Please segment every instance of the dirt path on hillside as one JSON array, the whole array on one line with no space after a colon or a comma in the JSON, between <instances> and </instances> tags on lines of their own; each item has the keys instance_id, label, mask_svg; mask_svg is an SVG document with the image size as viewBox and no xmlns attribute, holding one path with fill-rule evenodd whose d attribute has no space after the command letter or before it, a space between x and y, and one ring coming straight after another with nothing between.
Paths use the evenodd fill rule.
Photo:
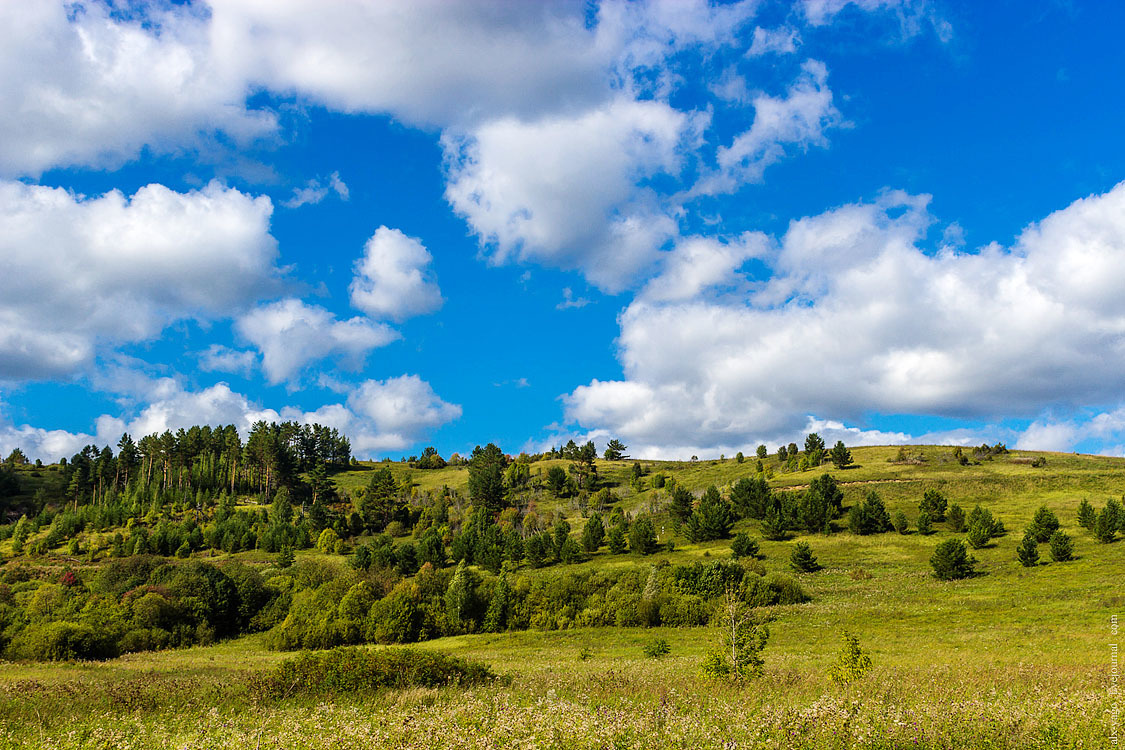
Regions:
<instances>
[{"instance_id":1,"label":"dirt path on hillside","mask_svg":"<svg viewBox=\"0 0 1125 750\"><path fill-rule=\"evenodd\" d=\"M924 481L920 478L915 479L895 479L873 480L862 480L847 482L837 482L837 485L842 487L874 484L895 483L907 483ZM805 485L781 486L774 487L771 489L782 490L801 490L808 489L809 485Z\"/></svg>"}]
</instances>

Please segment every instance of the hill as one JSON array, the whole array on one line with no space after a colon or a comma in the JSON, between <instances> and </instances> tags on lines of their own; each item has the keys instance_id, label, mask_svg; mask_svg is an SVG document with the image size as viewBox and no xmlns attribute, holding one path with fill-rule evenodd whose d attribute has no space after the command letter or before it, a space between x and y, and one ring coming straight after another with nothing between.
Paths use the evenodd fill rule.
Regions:
<instances>
[{"instance_id":1,"label":"hill","mask_svg":"<svg viewBox=\"0 0 1125 750\"><path fill-rule=\"evenodd\" d=\"M434 502L446 503L447 553L455 558L457 537L472 530L468 468L415 469L401 463L360 463L331 475L342 496L364 496L374 476L387 469L418 531L389 539L364 530L338 548L297 550L291 568L257 545L230 553L200 546L152 580L109 586L106 571L126 559L88 550L126 527L81 532L31 556L14 554L11 523L4 533L0 624L9 632L41 622L82 622L95 603L115 599L125 626L134 630L141 598L159 595L165 618L185 609L178 588L196 585L183 566L214 564L247 592L272 599L243 622L205 638L181 636L184 647L73 665L23 662L0 666L0 700L7 744L33 746L36 736L67 746L204 744L218 747L271 746L566 747L1061 747L1098 746L1108 739L1110 626L1124 605L1125 544L1100 542L1075 520L1083 498L1099 510L1125 491L1125 459L1036 452L962 452L939 446L852 448L855 467L785 471L777 457L717 460L595 462L599 484L611 496L600 518L650 519L658 545L652 553L580 550L569 562L507 563L502 577L476 562L460 622L450 625L454 565L414 576L393 556L364 570L354 565L355 549L369 546L375 555L423 545L426 528L438 526ZM828 534L790 528L783 539L764 539L761 519L742 516L730 531L747 533L759 546L758 559L737 565L744 595L757 597L756 620L769 621L764 676L743 688L704 678L698 666L718 638L720 587L698 577L730 575L731 538L689 541L670 512L671 486L687 489L696 500L713 484L725 501L740 480L765 479L775 497L798 498L826 472L835 478L843 499ZM320 701L293 696L277 703L254 697L255 675L286 658L278 648L392 640L406 630L428 648L480 659L511 679L510 685L426 689ZM977 574L953 582L935 579L929 562L938 543L966 536L937 521L929 534L918 533L919 503L927 489L968 511L980 504L1008 530L972 552ZM539 518L549 536L562 516L576 545L594 512L596 492L560 498L543 486L552 467L567 470L570 460L530 461L526 485L517 493L520 519ZM1074 560L1055 563L1042 543L1040 565L1025 568L1016 557L1024 530L1043 506L1052 511L1073 540ZM874 490L890 515L906 514L910 532L852 533L847 514ZM840 689L827 678L845 632L854 634L873 662L872 674ZM267 522L274 509L246 494L225 512ZM822 570L792 573L788 559L797 542L808 542ZM505 576L512 600L504 627L484 627ZM171 507L130 524L153 529L196 511ZM347 609L359 601L372 630L349 639ZM43 467L35 491L53 492L59 470ZM49 523L24 542L32 550L51 533ZM69 572L89 591L81 595L59 581ZM671 651L660 659L645 656L659 640ZM413 619L402 632L392 628L403 611ZM396 596L414 603L404 609L385 604ZM74 538L81 554L68 554Z\"/></svg>"}]
</instances>

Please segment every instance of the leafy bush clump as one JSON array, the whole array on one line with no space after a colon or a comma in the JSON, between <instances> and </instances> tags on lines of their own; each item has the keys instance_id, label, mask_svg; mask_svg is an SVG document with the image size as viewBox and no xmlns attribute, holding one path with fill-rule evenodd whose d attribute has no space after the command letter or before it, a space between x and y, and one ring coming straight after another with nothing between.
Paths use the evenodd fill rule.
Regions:
<instances>
[{"instance_id":1,"label":"leafy bush clump","mask_svg":"<svg viewBox=\"0 0 1125 750\"><path fill-rule=\"evenodd\" d=\"M356 648L337 648L327 652L305 653L284 662L259 678L254 690L264 697L275 700L296 696L323 696L353 693L368 693L384 689L398 689L412 687L438 687L448 685L475 685L494 681L499 677L485 664L447 655L419 649L395 649L371 650Z\"/></svg>"}]
</instances>

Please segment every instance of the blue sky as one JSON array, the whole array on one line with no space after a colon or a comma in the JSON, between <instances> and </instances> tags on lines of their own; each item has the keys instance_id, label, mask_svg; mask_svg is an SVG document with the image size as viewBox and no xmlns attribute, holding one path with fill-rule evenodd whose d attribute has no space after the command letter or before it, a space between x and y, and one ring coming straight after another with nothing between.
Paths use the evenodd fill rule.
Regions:
<instances>
[{"instance_id":1,"label":"blue sky","mask_svg":"<svg viewBox=\"0 0 1125 750\"><path fill-rule=\"evenodd\" d=\"M642 457L716 455L797 440L810 430L851 444L1004 442L1028 448L1125 454L1125 184L1125 54L1116 38L1125 10L1108 3L964 3L899 0L709 3L700 1L567 3L455 2L325 4L215 0L209 3L11 3L0 8L0 258L7 271L0 300L0 446L53 460L92 443L199 423L248 425L257 418L317 421L345 430L360 456L407 456L430 444L446 455L492 440L513 452L577 440L620 438Z\"/></svg>"}]
</instances>

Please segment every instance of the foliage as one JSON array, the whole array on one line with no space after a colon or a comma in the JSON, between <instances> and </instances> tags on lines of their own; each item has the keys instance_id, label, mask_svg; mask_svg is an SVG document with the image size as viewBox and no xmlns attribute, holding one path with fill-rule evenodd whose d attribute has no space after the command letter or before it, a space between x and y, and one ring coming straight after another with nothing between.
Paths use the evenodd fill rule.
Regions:
<instances>
[{"instance_id":1,"label":"foliage","mask_svg":"<svg viewBox=\"0 0 1125 750\"><path fill-rule=\"evenodd\" d=\"M954 504L949 509L947 517L947 522L951 530L958 533L962 532L965 528L966 518L965 514L960 505Z\"/></svg>"},{"instance_id":2,"label":"foliage","mask_svg":"<svg viewBox=\"0 0 1125 750\"><path fill-rule=\"evenodd\" d=\"M1050 551L1050 555L1055 562L1065 562L1073 559L1073 542L1069 535L1060 530L1056 530L1049 539Z\"/></svg>"},{"instance_id":3,"label":"foliage","mask_svg":"<svg viewBox=\"0 0 1125 750\"><path fill-rule=\"evenodd\" d=\"M859 535L868 535L888 531L893 527L884 503L876 491L870 490L861 504L856 504L849 510L849 526L852 532Z\"/></svg>"},{"instance_id":4,"label":"foliage","mask_svg":"<svg viewBox=\"0 0 1125 750\"><path fill-rule=\"evenodd\" d=\"M924 491L923 497L919 505L919 512L928 514L934 522L939 522L945 519L948 501L944 494L934 488L929 488Z\"/></svg>"},{"instance_id":5,"label":"foliage","mask_svg":"<svg viewBox=\"0 0 1125 750\"><path fill-rule=\"evenodd\" d=\"M731 545L732 555L735 559L744 558L754 558L758 556L759 552L759 546L757 541L744 532L739 532L734 538Z\"/></svg>"},{"instance_id":6,"label":"foliage","mask_svg":"<svg viewBox=\"0 0 1125 750\"><path fill-rule=\"evenodd\" d=\"M858 637L846 631L843 634L844 645L838 653L836 661L829 671L829 677L832 682L839 687L845 687L862 678L870 671L872 664L871 656L863 651L859 645Z\"/></svg>"},{"instance_id":7,"label":"foliage","mask_svg":"<svg viewBox=\"0 0 1125 750\"><path fill-rule=\"evenodd\" d=\"M671 652L671 648L666 639L658 638L645 643L643 650L644 655L649 658L657 659Z\"/></svg>"},{"instance_id":8,"label":"foliage","mask_svg":"<svg viewBox=\"0 0 1125 750\"><path fill-rule=\"evenodd\" d=\"M715 486L711 485L705 492L698 506L689 517L685 532L688 539L694 542L709 541L729 537L734 521L733 513L729 503L722 498Z\"/></svg>"},{"instance_id":9,"label":"foliage","mask_svg":"<svg viewBox=\"0 0 1125 750\"><path fill-rule=\"evenodd\" d=\"M498 446L490 442L483 448L479 445L474 448L469 459L468 475L468 486L470 497L474 502L494 514L499 512L503 507L505 489L504 491L503 473L507 463L507 458Z\"/></svg>"},{"instance_id":10,"label":"foliage","mask_svg":"<svg viewBox=\"0 0 1125 750\"><path fill-rule=\"evenodd\" d=\"M582 545L585 551L589 553L596 552L603 542L605 538L605 528L598 513L594 513L586 522L583 528L582 539Z\"/></svg>"},{"instance_id":11,"label":"foliage","mask_svg":"<svg viewBox=\"0 0 1125 750\"><path fill-rule=\"evenodd\" d=\"M648 517L642 517L634 522L628 532L630 550L643 555L650 555L657 551L657 540L654 526Z\"/></svg>"},{"instance_id":12,"label":"foliage","mask_svg":"<svg viewBox=\"0 0 1125 750\"><path fill-rule=\"evenodd\" d=\"M958 539L947 539L937 545L930 561L935 577L941 580L952 580L966 578L974 574L975 559L968 554L963 542Z\"/></svg>"},{"instance_id":13,"label":"foliage","mask_svg":"<svg viewBox=\"0 0 1125 750\"><path fill-rule=\"evenodd\" d=\"M897 532L904 535L909 533L909 522L905 513L900 510L896 512L892 519L893 526Z\"/></svg>"},{"instance_id":14,"label":"foliage","mask_svg":"<svg viewBox=\"0 0 1125 750\"><path fill-rule=\"evenodd\" d=\"M722 617L720 624L719 642L708 653L702 665L703 674L710 678L727 679L738 684L750 679L760 677L764 669L764 660L761 655L769 638L769 628L763 623L758 623L747 606L732 588L728 588L721 607Z\"/></svg>"},{"instance_id":15,"label":"foliage","mask_svg":"<svg viewBox=\"0 0 1125 750\"><path fill-rule=\"evenodd\" d=\"M617 461L629 458L624 452L628 448L617 439L610 439L607 444L604 453L604 459L608 461Z\"/></svg>"},{"instance_id":16,"label":"foliage","mask_svg":"<svg viewBox=\"0 0 1125 750\"><path fill-rule=\"evenodd\" d=\"M1058 516L1045 506L1041 506L1036 512L1027 531L1032 534L1037 542L1047 542L1058 529L1060 525Z\"/></svg>"},{"instance_id":17,"label":"foliage","mask_svg":"<svg viewBox=\"0 0 1125 750\"><path fill-rule=\"evenodd\" d=\"M790 566L794 571L807 573L819 571L822 567L813 554L809 545L805 542L797 542L792 551L790 557Z\"/></svg>"},{"instance_id":18,"label":"foliage","mask_svg":"<svg viewBox=\"0 0 1125 750\"><path fill-rule=\"evenodd\" d=\"M1092 506L1086 498L1082 498L1077 511L1077 521L1079 525L1088 530L1093 531L1097 519L1097 515Z\"/></svg>"},{"instance_id":19,"label":"foliage","mask_svg":"<svg viewBox=\"0 0 1125 750\"><path fill-rule=\"evenodd\" d=\"M1040 556L1038 549L1038 543L1035 531L1030 527L1025 534L1020 544L1017 548L1017 558L1024 567L1033 567L1039 564Z\"/></svg>"},{"instance_id":20,"label":"foliage","mask_svg":"<svg viewBox=\"0 0 1125 750\"><path fill-rule=\"evenodd\" d=\"M838 440L829 453L830 459L836 468L841 470L845 469L853 463L852 455L843 442Z\"/></svg>"}]
</instances>

